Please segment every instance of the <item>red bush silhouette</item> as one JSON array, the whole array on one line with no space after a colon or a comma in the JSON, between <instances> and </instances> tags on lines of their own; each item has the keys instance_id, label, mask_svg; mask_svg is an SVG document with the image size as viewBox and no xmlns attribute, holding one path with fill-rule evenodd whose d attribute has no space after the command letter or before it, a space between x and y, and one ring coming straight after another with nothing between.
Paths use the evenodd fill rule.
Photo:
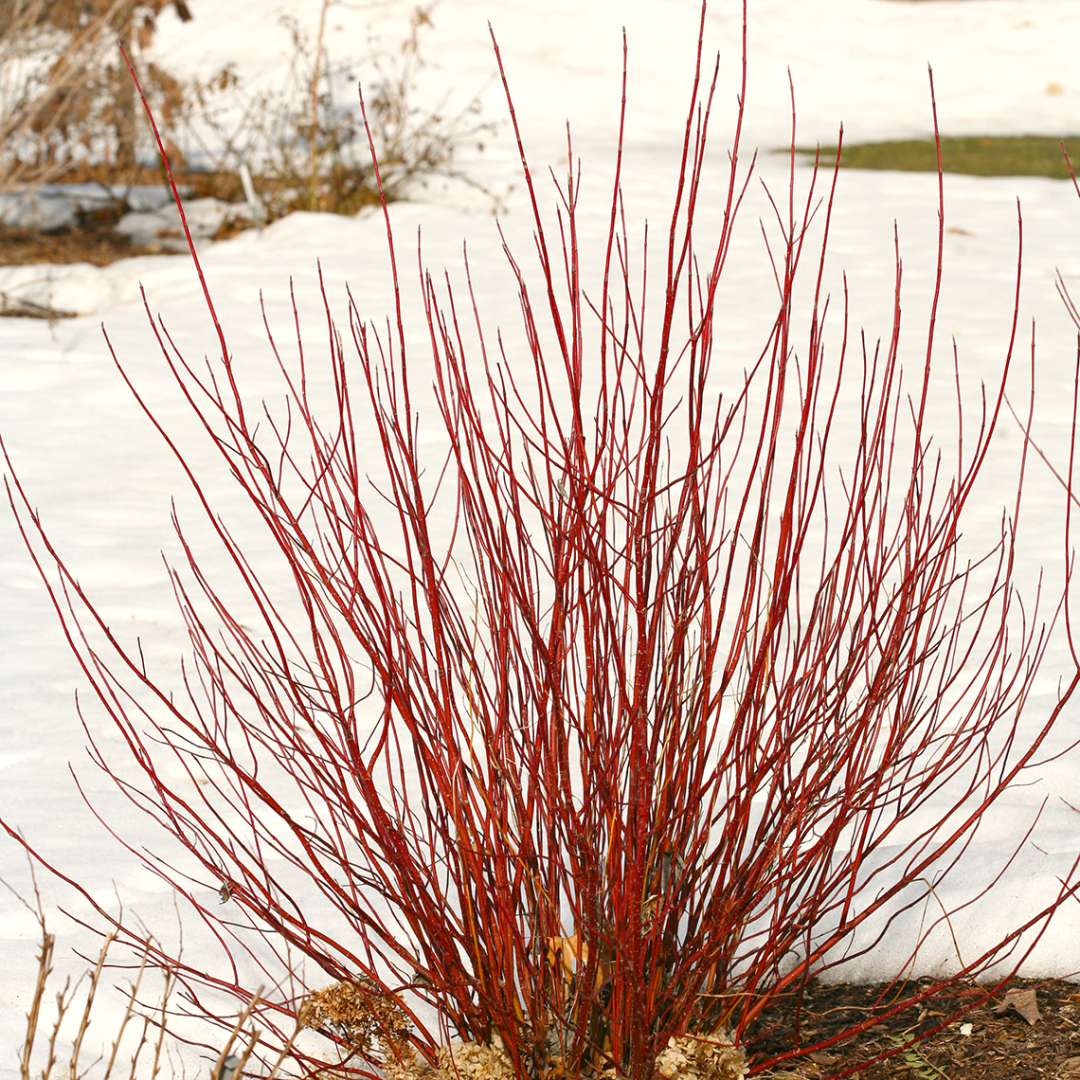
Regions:
<instances>
[{"instance_id":1,"label":"red bush silhouette","mask_svg":"<svg viewBox=\"0 0 1080 1080\"><path fill-rule=\"evenodd\" d=\"M569 140L555 223L545 218L514 120L535 227L535 278L505 249L520 301L521 341L491 335L470 282L464 293L420 267L427 346L408 345L393 231L384 205L396 310L384 335L350 304L348 349L327 310L333 408L317 406L296 320L297 364L277 355L289 407L275 411L245 396L193 247L221 352L205 373L186 362L160 322L151 320L164 358L245 501L261 518L285 573L255 570L197 476L116 360L124 380L183 466L259 620L253 626L205 575L178 522L188 566L171 573L191 639L184 702L145 670L137 650L114 633L51 544L16 479L11 502L86 678L128 745L139 783L97 752L137 808L155 818L202 872L185 877L167 849L146 858L208 922L230 956L257 958L271 982L306 958L308 971L394 996L411 1018L415 1048L430 1058L445 1036L502 1044L517 1076L590 1074L609 1066L642 1080L672 1035L727 1030L752 1049L778 999L799 994L813 975L850 959L853 934L923 903L961 856L986 810L1032 762L1080 679L1075 671L1032 736L1017 727L1050 630L1021 608L1011 580L1028 440L1018 451L1015 498L995 547L974 560L960 546L960 525L998 425L1017 340L1019 287L1005 359L976 431L962 431L953 463L932 444L927 417L942 255L943 202L924 366L908 388L899 367L901 268L897 252L894 322L882 348L849 338L846 282L831 349L826 349L825 259L837 173L820 203L816 166L800 198L793 157L787 199L776 203L776 315L762 349L742 373L716 370L717 294L748 179L740 142L747 75L743 73L720 235L702 252L693 227L705 186L705 153L717 75L703 70L700 36L659 285L644 278L644 238L631 234L621 198L622 119L604 248L587 253L578 235L579 173ZM1010 955L1016 964L1072 886L1067 880L1055 904L1020 916L1015 934L932 986L896 986L843 1034L755 1060L753 1071L822 1048ZM204 985L249 999L254 987L236 967L187 964L157 949L198 1001ZM300 1003L285 993L258 1006L262 1024L284 1036ZM838 401L845 386L856 387L855 440L837 450ZM811 261L807 325L796 327L795 282ZM419 412L414 387L431 379L437 412ZM420 439L435 426L446 452L434 460ZM362 431L377 434L379 462L364 458ZM600 291L586 293L587 256ZM325 1058L296 1052L305 1069Z\"/></svg>"}]
</instances>

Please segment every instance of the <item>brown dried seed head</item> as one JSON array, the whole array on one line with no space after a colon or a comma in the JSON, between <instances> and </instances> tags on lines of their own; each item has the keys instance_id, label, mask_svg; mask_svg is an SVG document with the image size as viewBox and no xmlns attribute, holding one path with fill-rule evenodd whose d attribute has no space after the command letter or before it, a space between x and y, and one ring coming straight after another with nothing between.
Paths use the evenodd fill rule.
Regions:
<instances>
[{"instance_id":1,"label":"brown dried seed head","mask_svg":"<svg viewBox=\"0 0 1080 1080\"><path fill-rule=\"evenodd\" d=\"M398 1041L408 1032L409 1024L400 1006L393 996L373 981L364 978L354 981L343 981L309 994L302 1003L298 1015L299 1021L304 1027L313 1029L326 1028L364 1050L370 1050L374 1042L391 1043Z\"/></svg>"}]
</instances>

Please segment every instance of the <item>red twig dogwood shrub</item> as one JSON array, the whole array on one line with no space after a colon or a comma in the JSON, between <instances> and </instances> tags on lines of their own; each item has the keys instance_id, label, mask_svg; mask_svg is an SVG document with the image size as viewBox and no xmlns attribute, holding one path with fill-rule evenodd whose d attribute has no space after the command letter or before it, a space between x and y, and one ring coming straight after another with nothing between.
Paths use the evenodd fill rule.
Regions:
<instances>
[{"instance_id":1,"label":"red twig dogwood shrub","mask_svg":"<svg viewBox=\"0 0 1080 1080\"><path fill-rule=\"evenodd\" d=\"M179 851L146 858L213 927L231 960L217 969L155 953L197 997L208 986L250 1000L256 988L239 961L256 960L271 986L303 961L313 999L263 992L257 1009L268 1039L315 1015L323 1049L296 1044L300 1067L359 1069L434 1061L448 1039L494 1047L514 1077L616 1075L646 1080L672 1039L688 1036L753 1046L778 1001L797 999L811 978L868 949L955 867L986 810L1031 764L1080 678L1070 673L1050 713L1018 727L1049 633L1012 587L1027 439L1017 453L1015 493L995 547L973 559L960 529L998 424L1018 335L1015 311L998 382L950 455L939 452L927 421L944 224L939 218L937 284L924 335L926 360L906 381L899 365L901 272L898 255L893 325L878 349L848 333L846 296L829 302L824 268L836 181L808 173L775 207L775 316L758 353L739 371L717 369L721 284L750 171L740 142L746 82L744 15L742 89L726 179L706 179L706 149L717 75L703 68L700 35L670 214L659 241L632 231L621 199L622 119L603 244L587 251L579 236L580 174L570 147L553 217L544 213L510 104L535 231L534 267L505 250L523 332L492 331L470 281L460 288L420 267L424 344L407 332L402 293L411 286L384 207L396 307L385 333L349 306L347 345L327 313L329 394L320 394L296 324L296 364L273 340L288 406L278 411L246 394L193 249L220 352L205 372L186 361L160 321L151 320L164 359L280 561L272 574L239 545L198 475L117 362L134 395L180 460L246 596L238 607L205 572L193 540L177 525L187 562L171 576L191 639L183 694L172 694L110 626L54 548L16 479L10 499L86 678L127 744L130 763L97 755L138 809L156 818ZM751 1073L835 1043L947 985L1023 956L1071 885L1051 905L1018 915L1016 933L932 985L894 984L873 1013L829 1039L801 1039L796 1019L785 1050L751 1058ZM703 197L724 204L720 233L702 250L694 221ZM644 274L648 246L663 245L660 279ZM796 315L795 282L807 279L807 316ZM840 404L854 386L839 446Z\"/></svg>"}]
</instances>

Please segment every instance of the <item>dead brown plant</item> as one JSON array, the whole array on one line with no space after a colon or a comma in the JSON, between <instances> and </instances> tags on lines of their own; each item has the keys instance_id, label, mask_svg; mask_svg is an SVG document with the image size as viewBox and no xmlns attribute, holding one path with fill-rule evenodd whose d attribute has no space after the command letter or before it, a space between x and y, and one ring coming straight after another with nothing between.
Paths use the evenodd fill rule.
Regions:
<instances>
[{"instance_id":1,"label":"dead brown plant","mask_svg":"<svg viewBox=\"0 0 1080 1080\"><path fill-rule=\"evenodd\" d=\"M171 1048L170 1025L177 982L174 972L164 971L160 991L153 1004L143 1000L144 981L148 970L148 955L145 951L123 965L135 972L123 994L123 1011L102 1024L99 1005L107 988L102 984L107 970L114 966L111 958L117 935L105 934L94 964L75 980L68 974L58 989L54 989L56 935L49 930L37 881L33 876L32 900L28 900L6 885L37 922L40 940L35 978L18 1058L20 1080L80 1080L92 1066L99 1080L154 1080L176 1071L170 1067ZM249 1021L260 1000L256 995L242 1011L224 1039L210 1076L243 1080L245 1068L260 1047L261 1033ZM288 1047L261 1074L262 1080L275 1080L285 1061ZM60 1052L68 1044L70 1052Z\"/></svg>"},{"instance_id":2,"label":"dead brown plant","mask_svg":"<svg viewBox=\"0 0 1080 1080\"><path fill-rule=\"evenodd\" d=\"M90 162L106 164L114 180L123 183L126 171L135 169L142 135L135 91L119 56L118 44L123 44L134 57L144 58L163 11L173 10L184 20L192 17L186 4L175 0L0 0L0 186L7 187L64 180ZM163 116L174 129L196 99L198 87L175 76L160 63L141 62L145 86Z\"/></svg>"}]
</instances>

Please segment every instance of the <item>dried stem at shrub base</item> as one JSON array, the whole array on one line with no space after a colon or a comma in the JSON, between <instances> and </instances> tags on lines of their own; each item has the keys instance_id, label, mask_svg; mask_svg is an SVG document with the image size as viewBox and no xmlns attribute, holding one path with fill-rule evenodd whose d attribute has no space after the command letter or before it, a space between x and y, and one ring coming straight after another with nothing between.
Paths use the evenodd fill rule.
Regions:
<instances>
[{"instance_id":1,"label":"dried stem at shrub base","mask_svg":"<svg viewBox=\"0 0 1080 1080\"><path fill-rule=\"evenodd\" d=\"M435 1065L419 1059L407 1047L395 1057L388 1051L383 1071L388 1080L513 1080L516 1074L509 1058L501 1046L472 1043L457 1043L447 1047L440 1047ZM731 1045L689 1036L670 1039L668 1046L657 1057L652 1075L659 1080L740 1080L748 1074L744 1052ZM555 1078L571 1075L557 1065L546 1070L544 1075ZM600 1075L606 1080L615 1080L620 1075L615 1068L607 1068Z\"/></svg>"},{"instance_id":2,"label":"dried stem at shrub base","mask_svg":"<svg viewBox=\"0 0 1080 1080\"><path fill-rule=\"evenodd\" d=\"M1005 329L1002 371L977 422L941 457L928 420L944 227L943 201L933 304L921 325L926 361L908 382L899 368L901 270L898 251L893 323L878 349L849 335L846 291L830 300L824 277L836 171L818 208L820 173L797 184L793 148L789 191L774 203L775 316L760 351L733 372L714 367L725 265L750 173L740 147L746 78L744 10L742 86L727 178L706 186L705 152L716 81L697 54L660 274L645 281L645 240L621 202L622 118L605 244L587 252L578 240L579 171L569 146L554 219L544 217L519 134L522 172L533 213L536 264L529 271L505 249L523 323L517 339L485 323L481 298L419 268L427 344L409 346L391 218L385 217L396 305L387 336L350 306L347 348L327 309L331 407L320 406L296 318L297 365L271 340L288 406L283 412L247 396L193 247L219 352L209 372L188 364L161 321L151 321L164 360L280 558L280 572L255 571L193 468L117 359L122 378L183 467L247 599L238 606L208 576L178 522L186 563L171 579L191 637L184 696L173 694L112 629L54 547L16 477L11 505L87 680L132 753L127 765L96 747L98 762L199 870L181 876L172 850L144 857L220 935L226 963L192 965L147 946L185 985L253 995L231 961L251 958L283 977L305 959L309 992L340 982L379 992L409 1023L400 1054L444 1069L453 1042L498 1049L513 1077L651 1077L673 1047L723 1029L745 1046L772 1004L801 994L811 976L862 954L949 875L988 808L1031 766L1080 678L1066 670L1056 704L1034 717L1026 701L1067 589L1045 625L1012 586L1027 440L1017 453L1015 493L996 545L979 556L961 548L962 522L995 434L1017 346L1018 309ZM863 1019L826 1038L802 1040L752 1063L751 1074L827 1047L999 961L1017 965L1073 887L1071 875L1044 910L1020 913L1014 933L940 982L910 990L897 981ZM293 1051L298 1068L374 1072L385 1056L324 1022L325 1048ZM282 993L255 1008L269 1047L280 1042L302 1001ZM719 237L703 251L693 224L703 197L724 207ZM837 443L838 403L854 388L853 438ZM795 284L809 277L806 324L795 318ZM421 410L417 379L434 385ZM447 452L430 456L432 426Z\"/></svg>"}]
</instances>

